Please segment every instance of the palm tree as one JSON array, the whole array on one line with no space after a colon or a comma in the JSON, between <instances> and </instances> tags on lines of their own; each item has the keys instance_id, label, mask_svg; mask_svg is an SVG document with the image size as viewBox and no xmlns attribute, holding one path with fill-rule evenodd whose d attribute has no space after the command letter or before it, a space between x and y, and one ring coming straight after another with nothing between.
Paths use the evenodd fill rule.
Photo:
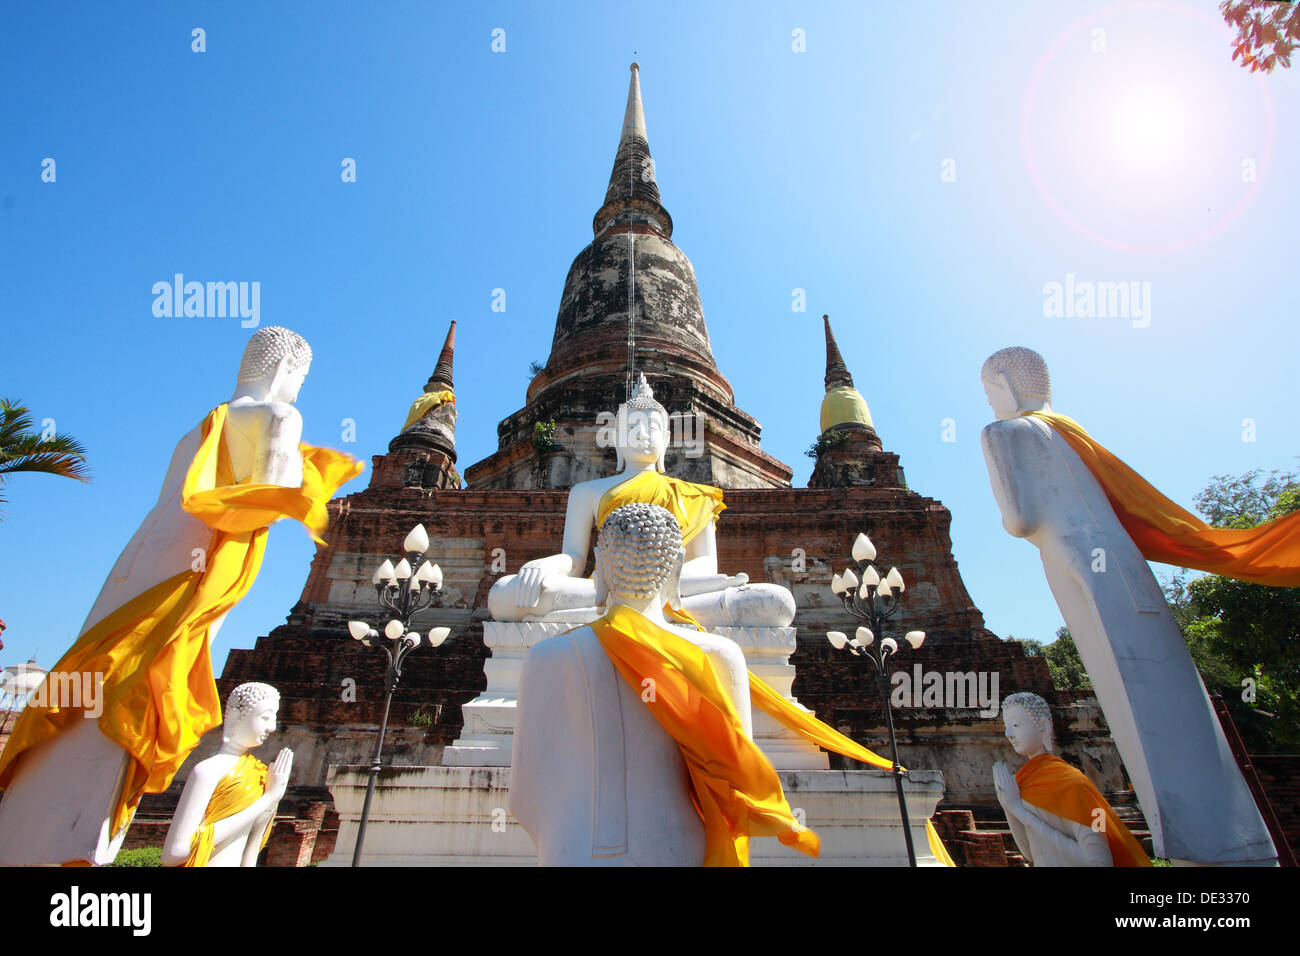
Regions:
<instances>
[{"instance_id":1,"label":"palm tree","mask_svg":"<svg viewBox=\"0 0 1300 956\"><path fill-rule=\"evenodd\" d=\"M86 450L79 442L68 436L58 435L47 438L32 432L34 421L28 408L4 398L0 398L0 504L4 504L3 490L7 474L19 472L41 472L59 475L85 482L90 481L90 472L86 464Z\"/></svg>"}]
</instances>

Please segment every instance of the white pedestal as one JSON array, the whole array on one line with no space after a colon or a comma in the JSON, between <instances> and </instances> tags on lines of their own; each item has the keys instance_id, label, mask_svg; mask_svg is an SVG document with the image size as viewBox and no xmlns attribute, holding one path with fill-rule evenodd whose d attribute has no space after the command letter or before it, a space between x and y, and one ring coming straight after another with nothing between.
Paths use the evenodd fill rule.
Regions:
<instances>
[{"instance_id":1,"label":"white pedestal","mask_svg":"<svg viewBox=\"0 0 1300 956\"><path fill-rule=\"evenodd\" d=\"M533 866L537 857L530 837L508 811L509 767L440 767L389 768L381 773L371 808L361 863L367 866L488 865ZM838 865L905 866L908 861L892 774L881 770L829 771L792 770L779 773L790 806L821 838L821 856L814 860L780 844L774 837L751 840L751 864L761 866ZM349 866L351 860L369 772L363 767L331 767L328 784L341 820L336 850L322 866ZM943 793L942 776L936 771L912 771L905 783L910 826L919 866L940 865L929 849L925 827Z\"/></svg>"},{"instance_id":2,"label":"white pedestal","mask_svg":"<svg viewBox=\"0 0 1300 956\"><path fill-rule=\"evenodd\" d=\"M487 687L483 694L463 706L464 724L462 734L453 744L443 749L443 766L504 767L510 766L519 682L524 658L532 644L578 626L579 622L538 622L504 623L484 622L484 642L493 655L484 665ZM732 627L712 629L714 633L730 637L741 647L750 670L792 702L799 703L790 693L796 669L787 662L796 648L796 627ZM826 770L829 766L827 754L755 707L753 714L754 739L777 770Z\"/></svg>"}]
</instances>

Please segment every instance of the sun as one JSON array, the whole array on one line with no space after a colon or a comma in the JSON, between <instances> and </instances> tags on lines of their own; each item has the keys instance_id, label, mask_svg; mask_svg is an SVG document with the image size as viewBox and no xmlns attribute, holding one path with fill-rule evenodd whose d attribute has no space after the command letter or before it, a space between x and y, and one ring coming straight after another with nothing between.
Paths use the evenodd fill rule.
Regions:
<instances>
[{"instance_id":1,"label":"sun","mask_svg":"<svg viewBox=\"0 0 1300 956\"><path fill-rule=\"evenodd\" d=\"M1144 166L1167 166L1186 156L1188 146L1188 120L1185 105L1177 94L1157 88L1149 87L1122 91L1113 109L1111 120L1112 149L1117 158L1127 163Z\"/></svg>"}]
</instances>

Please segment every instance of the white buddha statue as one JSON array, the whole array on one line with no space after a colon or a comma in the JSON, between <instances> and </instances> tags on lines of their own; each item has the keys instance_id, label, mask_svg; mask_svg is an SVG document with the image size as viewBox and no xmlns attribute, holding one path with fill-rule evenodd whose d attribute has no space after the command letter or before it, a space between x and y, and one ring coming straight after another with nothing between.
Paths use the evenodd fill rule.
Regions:
<instances>
[{"instance_id":1,"label":"white buddha statue","mask_svg":"<svg viewBox=\"0 0 1300 956\"><path fill-rule=\"evenodd\" d=\"M259 570L268 526L282 516L301 520L318 540L327 522L326 504L340 485L360 471L360 464L340 453L300 443L303 419L293 406L311 363L311 348L298 334L281 327L265 327L253 334L245 347L232 399L216 407L175 446L157 501L119 556L87 617L77 641L50 671L98 688L102 714L79 701L52 701L53 707L29 707L20 718L0 761L0 865L113 861L142 792L162 792L201 736L220 721L220 702L212 676L209 647L229 610L251 587Z\"/></svg>"},{"instance_id":2,"label":"white buddha statue","mask_svg":"<svg viewBox=\"0 0 1300 956\"><path fill-rule=\"evenodd\" d=\"M288 784L292 767L292 750L282 748L270 769L248 751L261 745L275 729L280 699L278 691L270 685L252 682L238 685L227 699L220 751L194 766L183 790L162 850L163 866L255 866L260 851L269 837L275 812Z\"/></svg>"},{"instance_id":3,"label":"white buddha statue","mask_svg":"<svg viewBox=\"0 0 1300 956\"><path fill-rule=\"evenodd\" d=\"M705 859L706 827L692 802L690 777L679 744L658 722L652 711L657 705L652 684L636 689L619 673L592 625L583 625L535 644L526 656L521 677L511 768L510 808L536 844L541 865L699 865ZM594 585L600 605L634 610L646 621L703 649L748 738L752 733L748 678L743 654L733 641L674 623L665 617L662 605L675 602L680 571L686 555L676 517L656 505L632 504L615 509L604 521L595 555Z\"/></svg>"},{"instance_id":4,"label":"white buddha statue","mask_svg":"<svg viewBox=\"0 0 1300 956\"><path fill-rule=\"evenodd\" d=\"M985 362L980 378L997 420L982 431L981 440L992 488L1007 532L1038 547L1047 580L1082 659L1152 833L1157 854L1176 861L1215 864L1269 863L1274 857L1271 840L1229 748L1198 673L1146 559L1119 520L1096 476L1052 423L1050 377L1043 358L1028 348L1001 349Z\"/></svg>"},{"instance_id":5,"label":"white buddha statue","mask_svg":"<svg viewBox=\"0 0 1300 956\"><path fill-rule=\"evenodd\" d=\"M673 478L662 473L669 436L669 418L642 374L632 398L619 411L618 422L627 426L617 434L618 474L574 485L569 492L561 553L526 562L517 574L500 578L489 592L489 608L495 621L584 621L598 614L594 581L582 577L590 552L592 528L598 529L612 509L631 502L646 502L666 507L679 520L687 554L679 577L683 609L706 627L751 625L777 627L789 625L796 611L793 597L786 588L770 584L749 585L747 575L718 573L715 523L724 506L722 490Z\"/></svg>"},{"instance_id":6,"label":"white buddha statue","mask_svg":"<svg viewBox=\"0 0 1300 956\"><path fill-rule=\"evenodd\" d=\"M1026 790L1041 803L1063 809L1077 802L1099 809L1107 804L1083 774L1051 754L1053 737L1050 709L1044 699L1031 693L1017 693L1006 698L1002 710L1006 735L1016 753L1029 759L1022 771L1014 777L1001 760L993 765L995 790L1018 848L1034 866L1114 866L1104 827L1111 824L1105 813L1084 815L1085 822L1078 822L1023 799L1018 778L1024 779ZM1093 819L1106 820L1100 827L1093 827Z\"/></svg>"}]
</instances>

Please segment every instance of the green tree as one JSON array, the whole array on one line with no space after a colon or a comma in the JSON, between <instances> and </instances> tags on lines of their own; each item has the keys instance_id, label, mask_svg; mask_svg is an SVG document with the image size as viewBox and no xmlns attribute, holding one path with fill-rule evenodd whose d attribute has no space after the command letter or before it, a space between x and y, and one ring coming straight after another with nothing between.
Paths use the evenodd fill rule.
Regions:
<instances>
[{"instance_id":1,"label":"green tree","mask_svg":"<svg viewBox=\"0 0 1300 956\"><path fill-rule=\"evenodd\" d=\"M1300 45L1300 4L1275 0L1226 0L1218 7L1227 24L1238 31L1233 43L1232 60L1238 60L1253 73L1259 69L1270 73L1277 64L1289 69L1291 53Z\"/></svg>"},{"instance_id":2,"label":"green tree","mask_svg":"<svg viewBox=\"0 0 1300 956\"><path fill-rule=\"evenodd\" d=\"M1059 689L1081 689L1092 690L1091 682L1079 656L1077 648L1067 627L1061 627L1056 632L1056 640L1050 644L1044 644L1035 640L1020 640L1028 656L1041 656L1046 660L1055 686Z\"/></svg>"},{"instance_id":3,"label":"green tree","mask_svg":"<svg viewBox=\"0 0 1300 956\"><path fill-rule=\"evenodd\" d=\"M1215 575L1202 575L1180 569L1163 584L1166 597L1208 690L1222 695L1249 751L1265 753L1293 753L1300 748L1300 588L1269 587ZM1253 470L1240 477L1218 476L1195 498L1197 508L1214 526L1246 528L1300 510L1300 475Z\"/></svg>"},{"instance_id":4,"label":"green tree","mask_svg":"<svg viewBox=\"0 0 1300 956\"><path fill-rule=\"evenodd\" d=\"M4 491L8 475L21 472L41 472L58 475L86 482L90 481L90 473L86 463L86 449L71 436L33 433L34 420L28 408L8 399L0 398L0 506L5 502Z\"/></svg>"}]
</instances>

